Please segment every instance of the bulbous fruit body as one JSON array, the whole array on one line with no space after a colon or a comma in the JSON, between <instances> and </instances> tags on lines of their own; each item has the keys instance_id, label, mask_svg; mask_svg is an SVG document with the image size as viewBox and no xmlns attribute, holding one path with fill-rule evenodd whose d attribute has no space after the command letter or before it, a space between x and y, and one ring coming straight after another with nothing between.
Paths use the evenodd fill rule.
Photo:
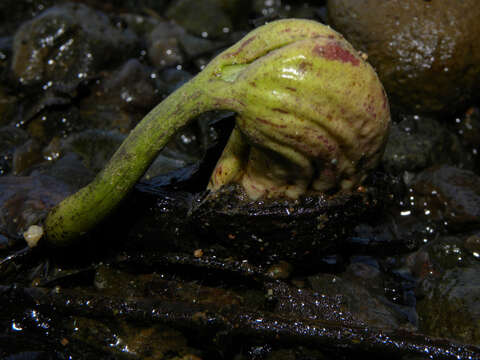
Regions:
<instances>
[{"instance_id":1,"label":"bulbous fruit body","mask_svg":"<svg viewBox=\"0 0 480 360\"><path fill-rule=\"evenodd\" d=\"M203 112L217 109L232 110L238 114L236 126L212 176L210 188L217 189L229 183L239 183L250 199L267 198L296 198L312 190L320 192L338 188L349 189L361 182L366 175L378 162L386 139L390 119L388 102L382 86L373 70L342 36L328 27L313 21L292 19L273 22L256 29L236 44L213 59L205 69L158 105L137 125L106 166L91 183L63 201L48 214L45 225L48 242L57 245L65 245L93 227L110 213L125 196L178 129Z\"/></svg>"},{"instance_id":2,"label":"bulbous fruit body","mask_svg":"<svg viewBox=\"0 0 480 360\"><path fill-rule=\"evenodd\" d=\"M287 21L275 23L274 28L277 32L290 33L290 41L272 45L260 55L254 52L259 49L257 30L232 49L219 56L221 60L233 57L242 58L242 62L224 66L222 75L229 74L238 115L235 129L227 146L212 175L209 188L216 189L230 182L240 183L251 198L272 197L282 197L295 198L309 191L322 192L337 189L350 189L361 182L369 170L376 166L383 151L390 120L388 101L384 90L375 72L340 34L325 26L312 21Z\"/></svg>"}]
</instances>

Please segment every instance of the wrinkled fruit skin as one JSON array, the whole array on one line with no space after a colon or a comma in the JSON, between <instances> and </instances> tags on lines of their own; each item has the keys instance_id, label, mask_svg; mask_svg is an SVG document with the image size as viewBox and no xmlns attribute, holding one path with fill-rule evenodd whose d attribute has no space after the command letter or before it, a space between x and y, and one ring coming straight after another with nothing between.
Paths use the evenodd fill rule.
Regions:
<instances>
[{"instance_id":1,"label":"wrinkled fruit skin","mask_svg":"<svg viewBox=\"0 0 480 360\"><path fill-rule=\"evenodd\" d=\"M295 198L310 191L321 192L338 189L350 189L359 184L365 178L368 171L376 166L382 154L390 121L389 104L384 90L374 70L342 36L327 26L309 20L282 20L264 26L251 33L236 45L219 56L217 71L228 81L232 81L236 110L238 114L236 128L212 176L210 188L216 189L229 182L239 182L251 198L272 197Z\"/></svg>"},{"instance_id":2,"label":"wrinkled fruit skin","mask_svg":"<svg viewBox=\"0 0 480 360\"><path fill-rule=\"evenodd\" d=\"M480 72L480 43L477 38L480 31L480 8L476 0L459 1L455 0L431 1L405 0L328 0L328 11L331 26L342 33L356 48L367 53L389 95L392 107L398 111L417 114L421 113L428 114L459 111L470 102L477 89Z\"/></svg>"}]
</instances>

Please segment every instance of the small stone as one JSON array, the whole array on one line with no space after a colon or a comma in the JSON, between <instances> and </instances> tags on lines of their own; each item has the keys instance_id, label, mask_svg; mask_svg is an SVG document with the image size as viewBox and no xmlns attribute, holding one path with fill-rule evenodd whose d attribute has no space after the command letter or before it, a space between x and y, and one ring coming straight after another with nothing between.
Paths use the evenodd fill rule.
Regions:
<instances>
[{"instance_id":1,"label":"small stone","mask_svg":"<svg viewBox=\"0 0 480 360\"><path fill-rule=\"evenodd\" d=\"M469 228L477 227L480 222L480 177L473 172L451 166L444 165L432 167L420 173L415 179L412 187L418 198L417 202L420 207L427 203L433 216L438 217L440 221L444 221L449 228L463 231Z\"/></svg>"},{"instance_id":2,"label":"small stone","mask_svg":"<svg viewBox=\"0 0 480 360\"><path fill-rule=\"evenodd\" d=\"M185 30L181 27L172 22L162 22L155 27L148 37L148 57L150 61L156 68L160 69L184 63L184 57L179 45L179 38L185 34Z\"/></svg>"},{"instance_id":3,"label":"small stone","mask_svg":"<svg viewBox=\"0 0 480 360\"><path fill-rule=\"evenodd\" d=\"M44 232L42 227L37 225L31 225L23 234L25 240L30 248L37 246L38 242L41 238L42 237Z\"/></svg>"},{"instance_id":4,"label":"small stone","mask_svg":"<svg viewBox=\"0 0 480 360\"><path fill-rule=\"evenodd\" d=\"M398 175L407 171L412 172L417 172L430 166L436 163L447 163L452 153L450 144L452 143L445 126L435 119L429 117L419 116L404 116L400 122L392 124L385 151L382 160L383 165L388 172L392 174Z\"/></svg>"},{"instance_id":5,"label":"small stone","mask_svg":"<svg viewBox=\"0 0 480 360\"><path fill-rule=\"evenodd\" d=\"M269 267L266 274L269 277L273 279L288 279L290 276L292 271L292 267L288 262L284 261L281 261Z\"/></svg>"},{"instance_id":6,"label":"small stone","mask_svg":"<svg viewBox=\"0 0 480 360\"><path fill-rule=\"evenodd\" d=\"M468 266L457 266L447 270L436 279L430 281L425 296L420 299L417 304L417 310L419 318L419 330L429 336L449 338L463 343L478 344L480 340L480 313L478 304L480 300L480 267L478 263Z\"/></svg>"}]
</instances>

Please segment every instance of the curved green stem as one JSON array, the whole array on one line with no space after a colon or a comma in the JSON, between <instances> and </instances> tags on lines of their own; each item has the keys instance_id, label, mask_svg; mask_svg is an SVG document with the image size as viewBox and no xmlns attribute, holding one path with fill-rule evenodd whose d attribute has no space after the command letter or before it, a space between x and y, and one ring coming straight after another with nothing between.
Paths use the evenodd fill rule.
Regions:
<instances>
[{"instance_id":1,"label":"curved green stem","mask_svg":"<svg viewBox=\"0 0 480 360\"><path fill-rule=\"evenodd\" d=\"M289 19L273 22L256 29L212 60L202 72L171 95L148 114L131 133L104 169L93 182L62 202L50 212L45 222L46 241L54 245L67 245L75 238L91 229L111 212L125 196L176 131L202 112L215 109L234 110L237 114L237 126L217 166L210 186L214 189L231 182L239 182L251 198L270 197L297 198L308 190L321 191L330 190L337 186L348 189L359 183L369 169L373 168L379 161L388 131L390 116L386 94L375 72L342 36L324 25L308 20Z\"/></svg>"},{"instance_id":2,"label":"curved green stem","mask_svg":"<svg viewBox=\"0 0 480 360\"><path fill-rule=\"evenodd\" d=\"M203 112L221 107L228 108L228 104L221 104L211 95L228 93L225 81L208 78L206 73L201 73L177 90L147 114L121 145L107 165L96 177L92 182L57 205L48 215L45 221L45 232L48 243L55 246L62 246L70 244L73 239L87 232L108 215L115 208L144 173L160 151L167 143L178 129L184 126L191 120Z\"/></svg>"}]
</instances>

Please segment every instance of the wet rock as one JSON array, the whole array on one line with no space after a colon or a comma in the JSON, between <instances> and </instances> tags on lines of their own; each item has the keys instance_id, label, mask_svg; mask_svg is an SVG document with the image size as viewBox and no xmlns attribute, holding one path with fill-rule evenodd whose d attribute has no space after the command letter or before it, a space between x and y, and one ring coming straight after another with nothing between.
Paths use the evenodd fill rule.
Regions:
<instances>
[{"instance_id":1,"label":"wet rock","mask_svg":"<svg viewBox=\"0 0 480 360\"><path fill-rule=\"evenodd\" d=\"M17 103L17 97L13 95L9 94L2 88L0 88L0 126L9 124L13 120L16 109Z\"/></svg>"},{"instance_id":2,"label":"wet rock","mask_svg":"<svg viewBox=\"0 0 480 360\"><path fill-rule=\"evenodd\" d=\"M469 102L478 86L478 80L480 73L480 47L476 36L480 31L480 25L477 20L480 15L480 10L475 0L461 1L436 1L398 0L385 2L381 0L360 1L354 0L329 0L328 5L330 24L339 31L358 49L367 53L372 64L376 69L389 95L392 107L399 107L408 113L454 112Z\"/></svg>"},{"instance_id":3,"label":"wet rock","mask_svg":"<svg viewBox=\"0 0 480 360\"><path fill-rule=\"evenodd\" d=\"M5 236L1 234L0 235L0 252L2 252L11 248L12 248L15 243L15 241L11 238ZM3 273L2 275L4 275Z\"/></svg>"},{"instance_id":4,"label":"wet rock","mask_svg":"<svg viewBox=\"0 0 480 360\"><path fill-rule=\"evenodd\" d=\"M409 326L404 316L394 310L393 306L384 297L375 295L366 287L357 281L353 280L347 276L328 274L319 274L308 278L309 282L312 289L320 294L327 295L332 298L337 297L340 308L357 320L374 327L378 327L386 329L395 329L401 326ZM381 280L373 277L368 281L373 282Z\"/></svg>"},{"instance_id":5,"label":"wet rock","mask_svg":"<svg viewBox=\"0 0 480 360\"><path fill-rule=\"evenodd\" d=\"M11 169L11 157L10 159L7 155L3 155L0 159L0 176L3 176L9 173L10 173Z\"/></svg>"},{"instance_id":6,"label":"wet rock","mask_svg":"<svg viewBox=\"0 0 480 360\"><path fill-rule=\"evenodd\" d=\"M478 305L480 301L480 266L478 262L465 248L463 239L452 237L444 237L428 244L415 255L417 270L416 274L419 278L419 283L417 289L417 309L419 317L419 324L420 330L432 336L449 338L465 343L480 344L480 309Z\"/></svg>"},{"instance_id":7,"label":"wet rock","mask_svg":"<svg viewBox=\"0 0 480 360\"><path fill-rule=\"evenodd\" d=\"M7 77L7 71L9 63L11 56L13 37L8 36L6 37L0 37L0 80L2 83L6 83ZM1 110L0 111L0 120L1 118ZM0 107L1 108L1 104Z\"/></svg>"},{"instance_id":8,"label":"wet rock","mask_svg":"<svg viewBox=\"0 0 480 360\"><path fill-rule=\"evenodd\" d=\"M75 153L80 156L85 167L96 173L100 171L110 159L113 154L123 141L125 139L125 135L115 132L105 131L93 129L90 129L71 136L62 144L60 151L62 153Z\"/></svg>"},{"instance_id":9,"label":"wet rock","mask_svg":"<svg viewBox=\"0 0 480 360\"><path fill-rule=\"evenodd\" d=\"M122 10L126 9L133 12L138 12L143 11L152 14L162 14L169 2L169 0L142 0L140 3L136 0L115 0L110 2L106 2L99 0L90 0L90 3L95 3L97 8L104 8L104 11L115 11Z\"/></svg>"},{"instance_id":10,"label":"wet rock","mask_svg":"<svg viewBox=\"0 0 480 360\"><path fill-rule=\"evenodd\" d=\"M212 40L195 36L185 33L179 37L179 40L181 47L187 56L191 59L195 59L201 56L206 56L211 54L236 42L237 41L231 41L231 37L225 40ZM236 34L233 34L234 40L240 40L240 37L235 37Z\"/></svg>"},{"instance_id":11,"label":"wet rock","mask_svg":"<svg viewBox=\"0 0 480 360\"><path fill-rule=\"evenodd\" d=\"M423 241L423 239L436 235L428 233L430 224L420 217L415 214L408 216L402 216L401 211L394 208L388 210L388 213L373 219L368 219L369 222L362 223L355 227L353 233L346 241L349 250L354 253L376 255L382 256L410 252L418 247Z\"/></svg>"},{"instance_id":12,"label":"wet rock","mask_svg":"<svg viewBox=\"0 0 480 360\"><path fill-rule=\"evenodd\" d=\"M193 76L192 74L184 70L172 69L165 69L159 73L158 77L160 84L160 92L165 95L169 94L191 79Z\"/></svg>"},{"instance_id":13,"label":"wet rock","mask_svg":"<svg viewBox=\"0 0 480 360\"><path fill-rule=\"evenodd\" d=\"M221 5L223 1L211 0L198 1L196 0L175 0L169 7L166 12L166 16L174 21L193 34L197 36L213 38L219 38L223 36L231 30L233 26L231 19L224 10Z\"/></svg>"},{"instance_id":14,"label":"wet rock","mask_svg":"<svg viewBox=\"0 0 480 360\"><path fill-rule=\"evenodd\" d=\"M72 192L77 190L86 185L93 180L95 173L91 170L85 167L83 163L83 159L78 155L74 153L66 153L60 159L53 161L47 161L32 169L30 176L47 176L52 178L70 189L73 189Z\"/></svg>"},{"instance_id":15,"label":"wet rock","mask_svg":"<svg viewBox=\"0 0 480 360\"><path fill-rule=\"evenodd\" d=\"M27 170L32 166L44 160L42 154L42 146L37 140L31 139L24 144L16 148L13 155L12 168L14 175L18 175Z\"/></svg>"},{"instance_id":16,"label":"wet rock","mask_svg":"<svg viewBox=\"0 0 480 360\"><path fill-rule=\"evenodd\" d=\"M38 91L34 94L23 94L18 100L15 115L13 121L17 127L24 127L29 125L33 119L37 118L45 112L56 111L60 109L65 110L66 107L71 104L71 98L66 94L61 94L56 92L51 89L47 89L47 90L39 92Z\"/></svg>"},{"instance_id":17,"label":"wet rock","mask_svg":"<svg viewBox=\"0 0 480 360\"><path fill-rule=\"evenodd\" d=\"M292 6L291 13L292 13L291 17L297 18L312 19L316 19L323 23L326 23L325 19L325 15L324 15L326 11L324 6L314 6L317 5L325 5L320 2L316 4L314 3L300 3L296 6Z\"/></svg>"},{"instance_id":18,"label":"wet rock","mask_svg":"<svg viewBox=\"0 0 480 360\"><path fill-rule=\"evenodd\" d=\"M19 236L30 225L38 223L46 214L48 210L73 191L71 188L63 183L58 181L51 177L47 176L21 177L8 176L0 178L0 228L1 232L14 236Z\"/></svg>"},{"instance_id":19,"label":"wet rock","mask_svg":"<svg viewBox=\"0 0 480 360\"><path fill-rule=\"evenodd\" d=\"M480 223L480 177L471 171L460 169L452 166L445 165L432 167L420 173L415 179L412 185L416 198L416 204L423 207L426 203L430 210L429 215L433 218L446 223L447 227L453 230L465 231L466 229L478 226Z\"/></svg>"},{"instance_id":20,"label":"wet rock","mask_svg":"<svg viewBox=\"0 0 480 360\"><path fill-rule=\"evenodd\" d=\"M461 137L462 141L469 145L474 149L479 148L480 146L480 108L476 107L470 107L466 112L464 116L459 118L455 119L455 123L454 127L456 131Z\"/></svg>"},{"instance_id":21,"label":"wet rock","mask_svg":"<svg viewBox=\"0 0 480 360\"><path fill-rule=\"evenodd\" d=\"M52 0L29 1L4 0L0 2L0 36L13 35L14 32L20 24L31 19L48 7L53 5L54 1Z\"/></svg>"},{"instance_id":22,"label":"wet rock","mask_svg":"<svg viewBox=\"0 0 480 360\"><path fill-rule=\"evenodd\" d=\"M46 108L30 119L27 124L20 122L15 125L26 128L30 136L43 143L47 143L54 137L66 137L70 134L80 131L86 128L89 124L83 121L79 114L79 109L74 106L60 106L54 105L54 106Z\"/></svg>"},{"instance_id":23,"label":"wet rock","mask_svg":"<svg viewBox=\"0 0 480 360\"><path fill-rule=\"evenodd\" d=\"M16 147L21 145L25 143L28 138L28 134L23 130L19 128L11 126L0 127L0 176L8 174L12 168L13 155Z\"/></svg>"},{"instance_id":24,"label":"wet rock","mask_svg":"<svg viewBox=\"0 0 480 360\"><path fill-rule=\"evenodd\" d=\"M125 14L118 14L118 18L125 22L126 26L132 31L140 38L146 38L148 34L152 32L156 26L163 21L155 17L149 16L145 16L140 14L134 13L127 13Z\"/></svg>"},{"instance_id":25,"label":"wet rock","mask_svg":"<svg viewBox=\"0 0 480 360\"><path fill-rule=\"evenodd\" d=\"M243 28L243 26L248 26L249 18L251 15L252 1L250 0L215 0L216 4L220 7L227 13L234 24L236 28ZM230 33L233 29L229 29Z\"/></svg>"},{"instance_id":26,"label":"wet rock","mask_svg":"<svg viewBox=\"0 0 480 360\"><path fill-rule=\"evenodd\" d=\"M17 127L9 126L0 127L0 153L3 154L7 153L13 150L15 146L18 146L26 142L28 138L27 132Z\"/></svg>"},{"instance_id":27,"label":"wet rock","mask_svg":"<svg viewBox=\"0 0 480 360\"><path fill-rule=\"evenodd\" d=\"M478 174L480 174L480 109L477 107L470 107L463 116L455 118L453 125L451 127L458 137L460 142L464 148L462 163L468 162L474 164L472 169Z\"/></svg>"},{"instance_id":28,"label":"wet rock","mask_svg":"<svg viewBox=\"0 0 480 360\"><path fill-rule=\"evenodd\" d=\"M252 9L254 12L263 17L270 18L279 17L283 7L282 4L282 0L253 0Z\"/></svg>"},{"instance_id":29,"label":"wet rock","mask_svg":"<svg viewBox=\"0 0 480 360\"><path fill-rule=\"evenodd\" d=\"M160 22L148 36L148 57L150 61L155 67L160 69L184 63L184 56L179 44L179 37L185 35L185 30L181 27L172 22Z\"/></svg>"},{"instance_id":30,"label":"wet rock","mask_svg":"<svg viewBox=\"0 0 480 360\"><path fill-rule=\"evenodd\" d=\"M80 83L97 75L102 68L116 64L127 57L135 47L137 40L133 32L127 29L120 29L113 26L107 16L80 4L68 3L50 8L34 19L22 25L15 34L13 56L11 68L15 80L24 86L38 85L43 86L43 90L52 89L68 94L72 93Z\"/></svg>"},{"instance_id":31,"label":"wet rock","mask_svg":"<svg viewBox=\"0 0 480 360\"><path fill-rule=\"evenodd\" d=\"M392 124L390 132L382 162L386 170L390 173L396 175L401 175L406 171L413 172L417 172L426 168L434 164L459 163L463 153L460 148L456 137L448 131L445 125L434 119L422 116L405 116L400 122Z\"/></svg>"},{"instance_id":32,"label":"wet rock","mask_svg":"<svg viewBox=\"0 0 480 360\"><path fill-rule=\"evenodd\" d=\"M130 59L117 70L112 73L104 82L103 90L104 94L112 98L117 97L117 102L128 110L149 110L159 102L159 98L156 94L155 86L152 80L152 70L142 64L136 59Z\"/></svg>"},{"instance_id":33,"label":"wet rock","mask_svg":"<svg viewBox=\"0 0 480 360\"><path fill-rule=\"evenodd\" d=\"M475 258L480 259L480 233L478 233L471 236L466 239L464 245L467 251L469 251Z\"/></svg>"},{"instance_id":34,"label":"wet rock","mask_svg":"<svg viewBox=\"0 0 480 360\"><path fill-rule=\"evenodd\" d=\"M136 59L131 59L115 70L110 73L104 73L105 78L97 82L89 96L85 97L80 103L81 111L80 115L84 123L88 123L90 128L97 128L107 130L111 130L115 129L125 133L129 132L143 116L161 100L154 79L157 75L150 68L142 64Z\"/></svg>"},{"instance_id":35,"label":"wet rock","mask_svg":"<svg viewBox=\"0 0 480 360\"><path fill-rule=\"evenodd\" d=\"M280 18L309 18L314 19L317 15L318 9L305 2L296 2L281 0L253 0L252 9L263 21L273 20Z\"/></svg>"},{"instance_id":36,"label":"wet rock","mask_svg":"<svg viewBox=\"0 0 480 360\"><path fill-rule=\"evenodd\" d=\"M471 254L467 247L467 241L469 237L464 235L455 236L449 235L443 235L427 243L416 252L409 256L415 256L417 261L420 260L422 270L414 274L420 280L420 284L419 288L423 288L420 295L427 293L430 286L428 285L430 281L436 281L441 278L446 271L461 268L467 268L479 263L476 258Z\"/></svg>"}]
</instances>

